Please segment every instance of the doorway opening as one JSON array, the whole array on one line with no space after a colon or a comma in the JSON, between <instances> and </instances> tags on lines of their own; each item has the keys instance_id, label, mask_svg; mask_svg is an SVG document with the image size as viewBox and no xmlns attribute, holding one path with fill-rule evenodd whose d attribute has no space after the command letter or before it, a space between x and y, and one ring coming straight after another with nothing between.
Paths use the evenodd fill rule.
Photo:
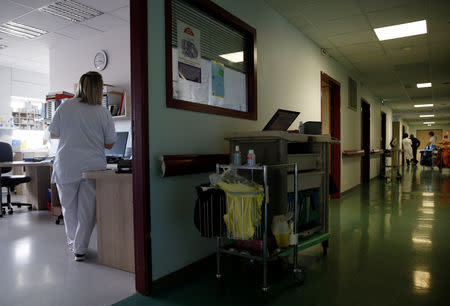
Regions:
<instances>
[{"instance_id":1,"label":"doorway opening","mask_svg":"<svg viewBox=\"0 0 450 306\"><path fill-rule=\"evenodd\" d=\"M362 150L364 150L364 154L361 161L361 183L368 183L370 180L370 104L362 98L361 101L361 138Z\"/></svg>"},{"instance_id":2,"label":"doorway opening","mask_svg":"<svg viewBox=\"0 0 450 306\"><path fill-rule=\"evenodd\" d=\"M340 141L340 83L321 71L321 110L322 134L328 134ZM341 182L340 174L341 170L341 155L340 144L330 144L329 152L330 170L330 176L336 188L337 192L331 194L331 198L340 198Z\"/></svg>"}]
</instances>

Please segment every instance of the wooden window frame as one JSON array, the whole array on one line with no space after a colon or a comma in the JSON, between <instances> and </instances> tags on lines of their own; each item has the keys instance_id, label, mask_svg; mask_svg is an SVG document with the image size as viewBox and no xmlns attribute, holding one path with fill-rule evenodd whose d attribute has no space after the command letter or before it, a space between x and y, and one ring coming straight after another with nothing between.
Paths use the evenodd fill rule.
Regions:
<instances>
[{"instance_id":1,"label":"wooden window frame","mask_svg":"<svg viewBox=\"0 0 450 306\"><path fill-rule=\"evenodd\" d=\"M199 112L226 116L252 120L257 120L257 96L256 75L257 67L256 30L252 27L214 3L208 0L184 0L196 8L202 11L206 14L218 20L242 33L246 38L246 47L244 51L244 60L246 64L246 71L247 108L247 112L240 111L188 101L173 98L172 52L172 9L171 4L172 0L165 0L165 23L166 35L165 40L166 50L166 106L170 108L182 109Z\"/></svg>"}]
</instances>

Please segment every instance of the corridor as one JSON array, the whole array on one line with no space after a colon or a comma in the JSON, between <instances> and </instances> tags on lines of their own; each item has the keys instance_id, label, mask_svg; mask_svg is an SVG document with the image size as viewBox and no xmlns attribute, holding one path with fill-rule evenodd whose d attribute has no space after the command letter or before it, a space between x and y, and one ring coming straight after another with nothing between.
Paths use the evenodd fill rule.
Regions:
<instances>
[{"instance_id":1,"label":"corridor","mask_svg":"<svg viewBox=\"0 0 450 306\"><path fill-rule=\"evenodd\" d=\"M286 271L283 271L285 277L272 286L270 295L264 299L258 294L257 275L258 267L248 268L249 263L243 262L239 265L229 269L223 282L217 285L214 276L214 263L180 283L173 289L168 289L155 293L154 298L135 295L117 304L119 305L286 305L447 305L450 298L449 288L450 284L450 170L445 168L442 173L419 167L412 167L401 170L403 176L400 182L386 182L381 179L376 179L338 200L332 200L330 210L330 230L332 234L328 255L324 257L319 246L300 253L299 259L305 275L305 280L302 286L294 286ZM283 274L273 271L280 268L275 264L272 268L273 275Z\"/></svg>"}]
</instances>

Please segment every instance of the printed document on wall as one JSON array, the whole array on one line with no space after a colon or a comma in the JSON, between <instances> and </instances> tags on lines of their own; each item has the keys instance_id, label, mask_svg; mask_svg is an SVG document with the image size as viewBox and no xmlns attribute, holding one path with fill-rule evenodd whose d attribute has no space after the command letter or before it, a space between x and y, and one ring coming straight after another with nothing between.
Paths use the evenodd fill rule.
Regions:
<instances>
[{"instance_id":1,"label":"printed document on wall","mask_svg":"<svg viewBox=\"0 0 450 306\"><path fill-rule=\"evenodd\" d=\"M211 97L212 101L211 101L213 105L224 105L225 95L224 74L225 68L223 64L215 61L211 61Z\"/></svg>"},{"instance_id":2,"label":"printed document on wall","mask_svg":"<svg viewBox=\"0 0 450 306\"><path fill-rule=\"evenodd\" d=\"M200 42L200 30L197 29L188 25L183 22L178 20L177 23L178 63L178 74L180 79L187 80L192 82L201 83L202 79L201 76L202 72Z\"/></svg>"}]
</instances>

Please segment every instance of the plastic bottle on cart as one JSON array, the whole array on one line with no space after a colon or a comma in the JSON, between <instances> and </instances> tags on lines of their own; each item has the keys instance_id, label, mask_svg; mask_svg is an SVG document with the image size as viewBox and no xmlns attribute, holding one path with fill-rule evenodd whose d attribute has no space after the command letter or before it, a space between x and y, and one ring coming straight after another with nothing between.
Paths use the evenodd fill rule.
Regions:
<instances>
[{"instance_id":1,"label":"plastic bottle on cart","mask_svg":"<svg viewBox=\"0 0 450 306\"><path fill-rule=\"evenodd\" d=\"M299 124L299 132L300 134L304 134L304 125L302 121L300 121Z\"/></svg>"},{"instance_id":2,"label":"plastic bottle on cart","mask_svg":"<svg viewBox=\"0 0 450 306\"><path fill-rule=\"evenodd\" d=\"M250 166L255 166L256 164L256 156L253 149L250 149L247 156L247 165Z\"/></svg>"},{"instance_id":3,"label":"plastic bottle on cart","mask_svg":"<svg viewBox=\"0 0 450 306\"><path fill-rule=\"evenodd\" d=\"M233 164L236 165L240 166L241 164L241 152L239 151L239 147L237 144L235 147L235 151L233 153Z\"/></svg>"}]
</instances>

